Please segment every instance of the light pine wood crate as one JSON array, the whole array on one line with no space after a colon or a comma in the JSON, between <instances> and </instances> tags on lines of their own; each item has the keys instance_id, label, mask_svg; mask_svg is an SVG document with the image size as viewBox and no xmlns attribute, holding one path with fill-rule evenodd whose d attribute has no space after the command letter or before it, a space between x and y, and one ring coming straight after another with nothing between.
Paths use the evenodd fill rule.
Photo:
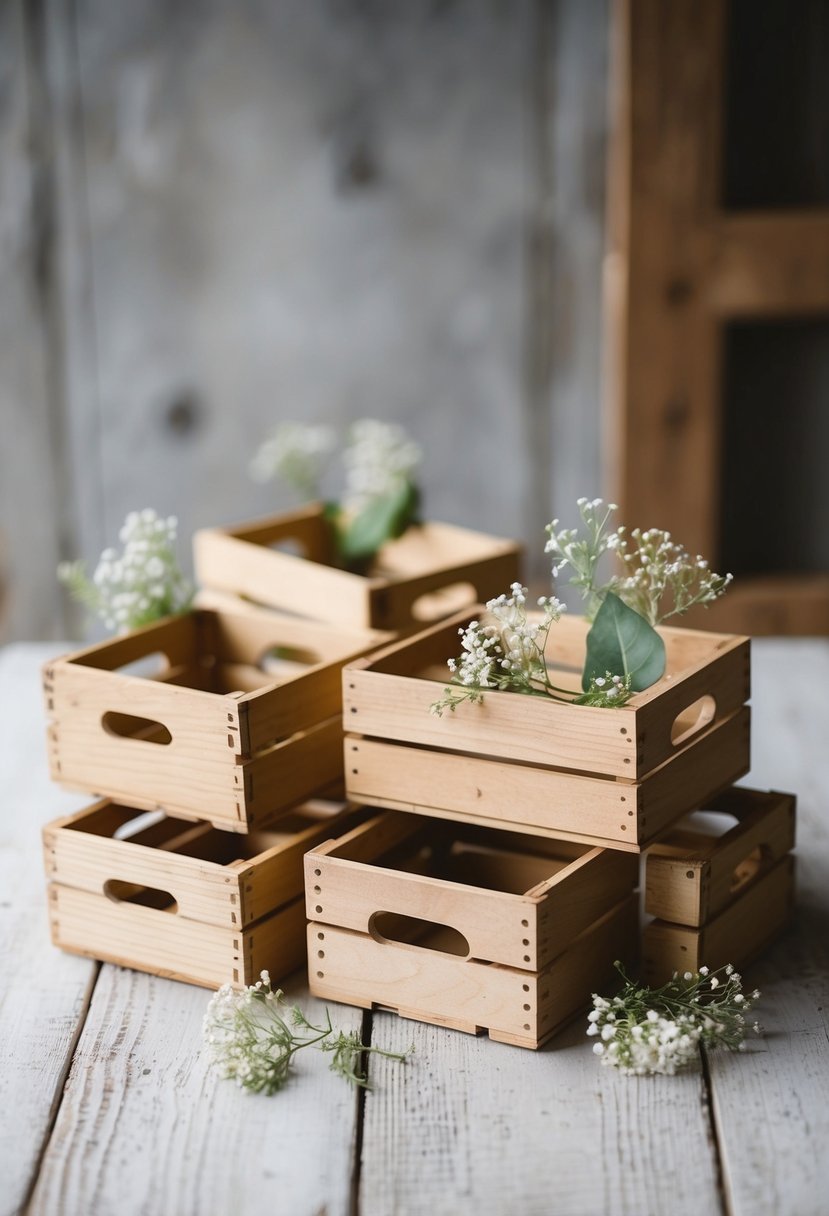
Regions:
<instances>
[{"instance_id":1,"label":"light pine wood crate","mask_svg":"<svg viewBox=\"0 0 829 1216\"><path fill-rule=\"evenodd\" d=\"M198 609L46 663L43 673L51 776L62 785L114 798L135 806L206 820L218 827L239 832L263 825L300 800L317 794L342 778L341 671L343 663L389 639L389 635L368 630L340 629L283 617L242 604L234 609Z\"/></svg>"},{"instance_id":2,"label":"light pine wood crate","mask_svg":"<svg viewBox=\"0 0 829 1216\"><path fill-rule=\"evenodd\" d=\"M743 787L732 787L706 803L704 810L682 820L657 844L647 851L645 871L645 912L655 917L691 927L699 927L717 915L753 883L757 882L794 848L796 799L792 794L759 791Z\"/></svg>"},{"instance_id":3,"label":"light pine wood crate","mask_svg":"<svg viewBox=\"0 0 829 1216\"><path fill-rule=\"evenodd\" d=\"M346 788L350 798L387 808L461 820L637 852L660 837L675 820L748 772L750 755L750 646L748 638L662 627L667 653L666 676L620 708L606 709L560 703L548 699L495 691L485 693L483 705L464 704L439 718L429 712L447 683L446 661L459 653L458 631L475 617L469 611L346 666L343 672ZM588 626L582 617L564 617L550 632L547 657L555 683L578 690Z\"/></svg>"},{"instance_id":4,"label":"light pine wood crate","mask_svg":"<svg viewBox=\"0 0 829 1216\"><path fill-rule=\"evenodd\" d=\"M763 877L717 915L700 927L696 928L654 919L644 929L642 951L642 972L646 983L661 985L676 972L697 971L703 964L714 970L730 962L736 967L746 966L765 951L785 928L793 913L795 889L795 856L789 853Z\"/></svg>"},{"instance_id":5,"label":"light pine wood crate","mask_svg":"<svg viewBox=\"0 0 829 1216\"><path fill-rule=\"evenodd\" d=\"M786 925L793 910L795 859L790 851L794 847L796 799L790 794L734 787L705 804L705 809L682 820L646 857L645 913L657 917L645 925L643 937L643 973L648 983L663 984L675 971L698 970L703 964L715 969L730 962L739 967L746 965L770 945Z\"/></svg>"},{"instance_id":6,"label":"light pine wood crate","mask_svg":"<svg viewBox=\"0 0 829 1216\"><path fill-rule=\"evenodd\" d=\"M305 962L305 926L302 857L308 848L353 823L356 815L342 803L307 802L281 818L277 828L244 836L103 800L79 813L52 822L42 830L52 941L63 950L211 988L227 982L237 987L255 982L263 968L276 980L289 974Z\"/></svg>"},{"instance_id":7,"label":"light pine wood crate","mask_svg":"<svg viewBox=\"0 0 829 1216\"><path fill-rule=\"evenodd\" d=\"M472 603L499 595L521 576L522 547L512 542L452 525L430 522L411 527L403 536L383 546L368 576L337 569L328 522L319 504L230 528L198 530L194 538L195 575L203 587L237 595L254 602L332 623L407 633Z\"/></svg>"},{"instance_id":8,"label":"light pine wood crate","mask_svg":"<svg viewBox=\"0 0 829 1216\"><path fill-rule=\"evenodd\" d=\"M485 828L387 812L357 826L341 838L318 845L305 856L306 905L309 918L309 974L312 991L320 996L366 1007L391 1008L403 1015L471 1032L486 1029L493 1039L536 1048L584 1006L593 990L608 982L614 959L636 955L638 931L634 890L638 876L637 858L627 854Z\"/></svg>"}]
</instances>

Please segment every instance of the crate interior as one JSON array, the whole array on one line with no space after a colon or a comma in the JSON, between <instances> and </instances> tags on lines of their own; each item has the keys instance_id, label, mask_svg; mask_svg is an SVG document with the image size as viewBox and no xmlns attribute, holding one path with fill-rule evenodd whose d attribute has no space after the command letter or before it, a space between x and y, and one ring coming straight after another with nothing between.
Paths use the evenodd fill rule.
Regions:
<instances>
[{"instance_id":1,"label":"crate interior","mask_svg":"<svg viewBox=\"0 0 829 1216\"><path fill-rule=\"evenodd\" d=\"M578 857L589 851L589 846L560 841L550 841L469 825L432 821L415 827L406 839L366 862L357 845L354 852L365 864L515 895L528 894L572 863ZM348 859L348 845L337 847L335 855Z\"/></svg>"},{"instance_id":2,"label":"crate interior","mask_svg":"<svg viewBox=\"0 0 829 1216\"><path fill-rule=\"evenodd\" d=\"M457 621L403 645L372 663L369 669L395 675L415 677L445 686L450 676L446 661L460 656L462 648ZM548 670L554 683L575 693L582 691L580 681L586 647L586 637L590 626L584 617L566 614L550 628L545 654ZM711 660L733 641L733 636L687 629L667 627L660 630L666 646L666 673L663 680L675 679L697 665Z\"/></svg>"},{"instance_id":3,"label":"crate interior","mask_svg":"<svg viewBox=\"0 0 829 1216\"><path fill-rule=\"evenodd\" d=\"M294 808L279 819L273 827L244 834L222 831L207 824L178 819L159 811L147 812L115 803L108 803L68 826L68 830L79 831L104 837L125 840L131 843L188 856L226 866L253 859L273 848L292 844L300 834L334 819L344 808L344 802L314 800Z\"/></svg>"},{"instance_id":4,"label":"crate interior","mask_svg":"<svg viewBox=\"0 0 829 1216\"><path fill-rule=\"evenodd\" d=\"M323 664L346 660L366 645L365 636L267 615L199 610L163 623L145 633L138 658L136 639L115 639L70 658L72 664L102 669L125 675L217 694L243 694L284 684ZM158 726L126 714L112 713L107 724L115 733L133 737L155 737L152 730Z\"/></svg>"}]
</instances>

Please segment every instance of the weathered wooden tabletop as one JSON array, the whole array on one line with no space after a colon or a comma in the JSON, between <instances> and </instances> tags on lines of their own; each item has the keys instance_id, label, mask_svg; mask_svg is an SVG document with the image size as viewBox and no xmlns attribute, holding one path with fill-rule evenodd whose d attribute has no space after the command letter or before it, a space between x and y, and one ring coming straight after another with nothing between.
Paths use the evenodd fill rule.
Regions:
<instances>
[{"instance_id":1,"label":"weathered wooden tabletop","mask_svg":"<svg viewBox=\"0 0 829 1216\"><path fill-rule=\"evenodd\" d=\"M248 1213L464 1216L592 1216L730 1213L736 1216L819 1216L829 1207L829 642L774 640L754 643L753 768L750 785L797 792L799 893L797 921L778 946L746 974L764 993L757 1010L767 1031L745 1054L714 1056L676 1078L625 1078L597 1064L581 1020L538 1054L376 1013L367 1026L376 1045L416 1051L406 1067L380 1060L371 1064L372 1091L357 1095L328 1071L323 1057L302 1061L291 1087L272 1098L247 1095L209 1071L201 1042L201 1022L208 996L204 990L61 954L49 944L39 843L41 824L90 800L58 790L47 779L38 666L56 647L16 646L0 653L2 828L0 907L2 970L0 989L0 1211L76 1216L244 1216ZM359 1026L362 1014L337 1006L336 1017L343 1026ZM306 1000L299 980L288 991Z\"/></svg>"}]
</instances>

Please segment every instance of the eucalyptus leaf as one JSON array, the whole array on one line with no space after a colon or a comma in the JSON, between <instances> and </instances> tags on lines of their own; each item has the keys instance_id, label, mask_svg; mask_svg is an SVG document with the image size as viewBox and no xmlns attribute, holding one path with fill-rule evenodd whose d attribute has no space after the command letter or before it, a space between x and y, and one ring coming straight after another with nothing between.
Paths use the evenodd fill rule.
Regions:
<instances>
[{"instance_id":1,"label":"eucalyptus leaf","mask_svg":"<svg viewBox=\"0 0 829 1216\"><path fill-rule=\"evenodd\" d=\"M587 652L581 687L586 691L594 677L602 677L609 671L624 677L630 676L632 690L641 691L649 687L663 676L665 669L665 646L661 637L645 618L631 608L612 592L607 592L587 637Z\"/></svg>"},{"instance_id":2,"label":"eucalyptus leaf","mask_svg":"<svg viewBox=\"0 0 829 1216\"><path fill-rule=\"evenodd\" d=\"M385 543L400 536L416 520L419 503L418 489L411 481L405 480L397 490L388 495L372 499L356 516L345 525L340 527L338 537L340 551L346 565L351 568L368 563Z\"/></svg>"}]
</instances>

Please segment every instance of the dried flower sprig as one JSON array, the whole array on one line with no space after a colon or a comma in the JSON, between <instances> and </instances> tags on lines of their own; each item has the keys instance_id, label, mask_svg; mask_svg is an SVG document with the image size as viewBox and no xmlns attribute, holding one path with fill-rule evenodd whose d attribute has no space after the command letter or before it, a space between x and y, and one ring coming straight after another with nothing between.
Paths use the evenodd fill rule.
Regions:
<instances>
[{"instance_id":1,"label":"dried flower sprig","mask_svg":"<svg viewBox=\"0 0 829 1216\"><path fill-rule=\"evenodd\" d=\"M278 476L305 498L319 497L321 480L328 461L336 446L336 434L333 428L325 425L313 425L287 421L278 425L273 434L260 445L250 465L250 474L255 481L266 482Z\"/></svg>"},{"instance_id":2,"label":"dried flower sprig","mask_svg":"<svg viewBox=\"0 0 829 1216\"><path fill-rule=\"evenodd\" d=\"M701 556L691 557L683 547L672 540L670 532L652 528L645 531L635 528L630 533L629 542L622 527L613 536L613 547L626 570L626 575L612 579L610 587L627 604L655 626L675 615L683 614L695 605L710 603L724 593L733 578L732 574L720 575L710 571L708 562Z\"/></svg>"},{"instance_id":3,"label":"dried flower sprig","mask_svg":"<svg viewBox=\"0 0 829 1216\"><path fill-rule=\"evenodd\" d=\"M569 582L579 589L585 601L585 614L590 620L595 617L608 592L612 592L653 626L698 604L709 604L724 593L732 580L732 574L720 575L710 571L708 562L701 556L693 557L665 531L653 528L643 531L637 527L629 533L623 524L611 531L609 525L617 507L598 498L591 500L580 498L577 503L583 526L583 535L576 529L560 529L556 518L547 527L548 539L544 551L553 555L552 575L555 579L566 566L573 572ZM615 553L622 565L623 574L611 576L604 584L599 579L600 562L604 553Z\"/></svg>"},{"instance_id":4,"label":"dried flower sprig","mask_svg":"<svg viewBox=\"0 0 829 1216\"><path fill-rule=\"evenodd\" d=\"M340 500L326 502L326 517L331 525L333 542L344 567L357 572L365 572L384 543L399 536L417 520L421 497L414 477L422 458L422 450L400 426L371 419L360 419L351 426L342 453L346 484ZM285 422L261 445L251 464L251 476L262 481L279 476L305 499L322 499L322 478L337 443L335 430L326 426Z\"/></svg>"},{"instance_id":5,"label":"dried flower sprig","mask_svg":"<svg viewBox=\"0 0 829 1216\"><path fill-rule=\"evenodd\" d=\"M559 687L551 681L545 654L550 629L566 609L556 597L541 597L537 603L543 614L541 619L530 619L527 610L527 588L513 582L509 596L503 594L486 603L487 614L482 621L474 620L460 630L462 653L458 658L447 661L453 680L440 700L432 704L431 711L440 717L446 709L453 711L463 702L482 703L484 690L489 689L544 696L560 701L606 707L623 705L630 695L630 683L607 671L606 676L593 679L585 692L581 693Z\"/></svg>"},{"instance_id":6,"label":"dried flower sprig","mask_svg":"<svg viewBox=\"0 0 829 1216\"><path fill-rule=\"evenodd\" d=\"M730 964L713 972L703 965L698 972L675 973L672 979L659 989L635 984L618 961L616 966L625 983L618 996L609 999L593 993L593 1009L588 1016L587 1034L598 1039L593 1048L603 1064L615 1067L627 1075L673 1074L697 1060L700 1045L710 1049L744 1050L747 1030L760 1034L759 1022L749 1023L747 1016L761 993L755 990L748 995L743 994L741 977Z\"/></svg>"},{"instance_id":7,"label":"dried flower sprig","mask_svg":"<svg viewBox=\"0 0 829 1216\"><path fill-rule=\"evenodd\" d=\"M330 1069L353 1085L368 1088L363 1062L370 1052L403 1062L408 1055L390 1052L362 1043L357 1032L335 1031L327 1009L325 1025L317 1026L311 1023L298 1005L288 1005L281 990L273 988L267 971L262 971L260 981L238 992L226 984L210 999L203 1023L203 1036L215 1065L225 1079L234 1079L240 1087L256 1093L274 1094L283 1088L291 1075L297 1053L305 1048L315 1047L331 1055Z\"/></svg>"},{"instance_id":8,"label":"dried flower sprig","mask_svg":"<svg viewBox=\"0 0 829 1216\"><path fill-rule=\"evenodd\" d=\"M192 604L193 588L180 571L175 551L177 520L173 515L162 519L151 507L141 511L128 513L118 536L124 548L120 554L113 547L103 550L91 580L87 577L83 561L63 563L58 567L58 577L69 589L73 597L102 619L107 628L122 634L168 615L185 612Z\"/></svg>"}]
</instances>

